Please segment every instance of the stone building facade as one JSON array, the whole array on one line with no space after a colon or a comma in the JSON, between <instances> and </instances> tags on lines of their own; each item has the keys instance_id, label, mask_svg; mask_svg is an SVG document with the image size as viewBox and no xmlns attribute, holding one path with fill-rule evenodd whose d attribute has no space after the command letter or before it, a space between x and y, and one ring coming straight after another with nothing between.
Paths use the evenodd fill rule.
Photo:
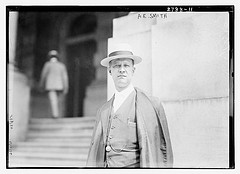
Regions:
<instances>
[{"instance_id":1,"label":"stone building facade","mask_svg":"<svg viewBox=\"0 0 240 174\"><path fill-rule=\"evenodd\" d=\"M107 55L107 39L112 36L112 19L127 15L129 12L88 12L85 10L81 12L77 11L43 11L33 11L14 9L9 12L9 47L8 82L8 116L8 121L14 125L14 130L10 130L10 142L14 144L25 139L28 128L28 123L30 118L51 118L50 104L47 97L47 94L39 89L40 74L44 64L47 60L48 50L57 49L60 55L60 59L67 67L69 78L69 92L62 102L61 117L72 117L95 116L97 110L107 99L107 75L105 69L100 66L100 60Z\"/></svg>"},{"instance_id":2,"label":"stone building facade","mask_svg":"<svg viewBox=\"0 0 240 174\"><path fill-rule=\"evenodd\" d=\"M17 36L16 57L15 62L20 71L26 75L29 81L29 85L31 86L31 115L35 117L49 117L50 113L49 105L46 95L40 92L39 89L38 84L42 68L47 59L47 54L49 50L55 49L59 51L61 61L66 64L69 77L69 92L65 99L62 110L62 117L72 117L91 116L95 115L97 109L106 99L106 73L99 63L102 58L106 56L107 52L107 39L112 36L112 20L121 16L129 14L126 12L65 12L19 12L18 23L18 32Z\"/></svg>"}]
</instances>

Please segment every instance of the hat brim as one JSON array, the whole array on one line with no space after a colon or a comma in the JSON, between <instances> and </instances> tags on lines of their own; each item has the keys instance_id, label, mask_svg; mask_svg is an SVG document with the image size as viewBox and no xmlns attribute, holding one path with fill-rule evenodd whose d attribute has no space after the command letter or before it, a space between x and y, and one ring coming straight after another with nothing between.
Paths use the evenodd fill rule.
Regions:
<instances>
[{"instance_id":1,"label":"hat brim","mask_svg":"<svg viewBox=\"0 0 240 174\"><path fill-rule=\"evenodd\" d=\"M116 59L127 58L132 59L134 62L134 64L137 64L141 62L142 60L142 58L138 56L132 55L117 55L115 56L107 57L105 58L100 62L102 66L107 67L109 66L109 62Z\"/></svg>"}]
</instances>

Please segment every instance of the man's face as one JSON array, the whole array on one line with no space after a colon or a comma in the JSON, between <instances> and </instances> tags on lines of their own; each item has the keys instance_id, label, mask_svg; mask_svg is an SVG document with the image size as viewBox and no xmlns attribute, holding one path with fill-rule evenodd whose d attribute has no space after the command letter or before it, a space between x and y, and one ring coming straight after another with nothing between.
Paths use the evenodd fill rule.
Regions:
<instances>
[{"instance_id":1,"label":"man's face","mask_svg":"<svg viewBox=\"0 0 240 174\"><path fill-rule=\"evenodd\" d=\"M128 58L120 58L122 59L117 59L113 60L109 63L109 67L110 73L111 74L114 81L115 86L116 88L119 92L128 87L128 86L131 82L133 74L135 70L135 68L133 65L133 60Z\"/></svg>"}]
</instances>

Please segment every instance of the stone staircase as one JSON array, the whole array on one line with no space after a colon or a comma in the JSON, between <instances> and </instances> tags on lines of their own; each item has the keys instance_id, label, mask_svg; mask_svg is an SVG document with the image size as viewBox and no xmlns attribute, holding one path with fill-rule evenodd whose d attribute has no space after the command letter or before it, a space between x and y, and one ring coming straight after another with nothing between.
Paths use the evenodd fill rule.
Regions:
<instances>
[{"instance_id":1,"label":"stone staircase","mask_svg":"<svg viewBox=\"0 0 240 174\"><path fill-rule=\"evenodd\" d=\"M57 119L47 118L30 118L29 129L26 141L18 143L16 147L13 150L13 155L9 156L9 167L84 167L86 163L87 155L89 147L94 124L95 117L85 117L81 118L61 118Z\"/></svg>"}]
</instances>

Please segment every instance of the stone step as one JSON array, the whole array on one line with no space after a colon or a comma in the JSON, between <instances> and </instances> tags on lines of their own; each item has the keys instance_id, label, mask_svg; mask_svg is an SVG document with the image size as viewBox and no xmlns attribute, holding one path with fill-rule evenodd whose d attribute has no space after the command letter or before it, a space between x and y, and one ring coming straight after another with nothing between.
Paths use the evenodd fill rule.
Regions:
<instances>
[{"instance_id":1,"label":"stone step","mask_svg":"<svg viewBox=\"0 0 240 174\"><path fill-rule=\"evenodd\" d=\"M54 130L58 131L59 130L77 130L79 131L85 129L90 130L88 129L93 129L94 125L94 123L90 122L92 123L65 123L65 122L61 124L56 123L58 124L53 123L51 124L44 124L40 123L30 124L29 126L29 130L32 131L32 130L39 131L50 131Z\"/></svg>"},{"instance_id":2,"label":"stone step","mask_svg":"<svg viewBox=\"0 0 240 174\"><path fill-rule=\"evenodd\" d=\"M55 137L71 137L75 136L84 137L92 136L93 130L93 129L74 130L69 130L61 129L59 130L47 130L43 131L29 130L27 134L27 137L33 137L31 136L38 137L46 136Z\"/></svg>"},{"instance_id":3,"label":"stone step","mask_svg":"<svg viewBox=\"0 0 240 174\"><path fill-rule=\"evenodd\" d=\"M29 138L29 136L26 140L26 142L46 142L50 143L54 142L58 143L65 142L89 142L90 144L91 137L79 137L81 138L77 137L74 138L70 137L63 137L65 138L61 137L33 137Z\"/></svg>"},{"instance_id":4,"label":"stone step","mask_svg":"<svg viewBox=\"0 0 240 174\"><path fill-rule=\"evenodd\" d=\"M15 151L10 157L10 161L12 157L16 159L16 158L33 159L45 159L60 160L64 160L69 161L67 160L74 161L86 161L87 157L87 153L81 154L83 153L59 153L41 152L21 152Z\"/></svg>"},{"instance_id":5,"label":"stone step","mask_svg":"<svg viewBox=\"0 0 240 174\"><path fill-rule=\"evenodd\" d=\"M74 138L72 139L80 138L84 138L88 137L87 138L92 136L92 130L90 131L82 130L84 131L75 132L75 133L70 131L66 132L68 131L58 132L44 132L32 131L27 133L27 138Z\"/></svg>"},{"instance_id":6,"label":"stone step","mask_svg":"<svg viewBox=\"0 0 240 174\"><path fill-rule=\"evenodd\" d=\"M75 118L77 117L73 118L60 118L56 119L50 118L31 118L30 120L30 124L45 124L43 125L48 124L59 124L76 123L82 124L90 123L94 123L95 119L94 115L93 117L88 116L90 117Z\"/></svg>"},{"instance_id":7,"label":"stone step","mask_svg":"<svg viewBox=\"0 0 240 174\"><path fill-rule=\"evenodd\" d=\"M72 141L66 142L68 141L58 142L54 142L54 141L50 143L45 141L39 142L20 142L19 141L18 146L22 147L20 146L25 146L29 148L34 147L49 147L47 148L56 147L68 147L70 146L74 148L80 148L89 147L90 145L90 139L88 143L88 141L80 142L82 141L76 142Z\"/></svg>"},{"instance_id":8,"label":"stone step","mask_svg":"<svg viewBox=\"0 0 240 174\"><path fill-rule=\"evenodd\" d=\"M10 166L19 167L65 167L84 167L87 159L87 155L90 145L91 138L95 120L95 117L85 117L81 118L61 118L57 119L47 118L31 118L27 135L26 141L18 143L16 148L13 149L13 155L10 156Z\"/></svg>"},{"instance_id":9,"label":"stone step","mask_svg":"<svg viewBox=\"0 0 240 174\"><path fill-rule=\"evenodd\" d=\"M77 146L76 145L72 146L71 144L63 146L48 146L45 144L44 146L40 145L32 145L28 143L23 144L25 145L18 145L13 151L13 153L18 152L42 152L59 153L79 153L84 154L88 153L90 143L86 143L80 144Z\"/></svg>"},{"instance_id":10,"label":"stone step","mask_svg":"<svg viewBox=\"0 0 240 174\"><path fill-rule=\"evenodd\" d=\"M89 148L87 147L83 148L77 147L79 148L74 147L76 148L70 147L63 148L61 147L62 148L54 147L51 148L47 147L33 147L29 148L23 147L17 147L15 151L13 151L13 153L18 152L27 152L25 153L31 152L35 153L35 152L39 153L37 152L41 152L45 153L43 152L54 153L61 153L63 152L67 154L74 154L78 153L82 154L87 155Z\"/></svg>"},{"instance_id":11,"label":"stone step","mask_svg":"<svg viewBox=\"0 0 240 174\"><path fill-rule=\"evenodd\" d=\"M69 160L56 160L52 159L38 158L40 159L29 158L29 159L17 157L12 157L10 160L9 167L78 167L82 168L85 167L86 163L85 159L84 161L83 161L75 160L77 161Z\"/></svg>"}]
</instances>

